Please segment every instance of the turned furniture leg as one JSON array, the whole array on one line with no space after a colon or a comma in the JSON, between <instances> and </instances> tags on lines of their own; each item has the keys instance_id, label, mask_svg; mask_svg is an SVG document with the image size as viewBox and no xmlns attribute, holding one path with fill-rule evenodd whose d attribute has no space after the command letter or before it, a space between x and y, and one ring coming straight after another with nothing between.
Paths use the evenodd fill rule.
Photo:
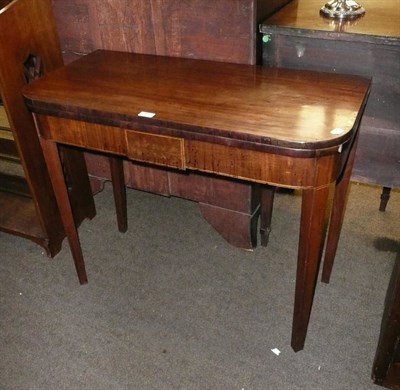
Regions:
<instances>
[{"instance_id":1,"label":"turned furniture leg","mask_svg":"<svg viewBox=\"0 0 400 390\"><path fill-rule=\"evenodd\" d=\"M318 270L324 241L326 220L330 186L314 189L309 189L303 190L302 199L301 218L298 255L295 295L294 313L293 317L291 346L295 352L303 349L307 332L317 278Z\"/></svg>"},{"instance_id":2,"label":"turned furniture leg","mask_svg":"<svg viewBox=\"0 0 400 390\"><path fill-rule=\"evenodd\" d=\"M74 261L76 270L80 284L84 284L88 282L84 261L78 234L74 219L72 210L68 194L68 190L65 182L63 170L58 151L57 144L47 140L41 139L41 144L49 174L51 180L62 221Z\"/></svg>"},{"instance_id":3,"label":"turned furniture leg","mask_svg":"<svg viewBox=\"0 0 400 390\"><path fill-rule=\"evenodd\" d=\"M330 219L329 229L325 251L324 261L321 279L322 282L329 283L335 257L338 245L343 221L349 186L352 170L355 158L355 155L358 138L358 133L349 153L348 159L341 177L337 180L334 197L331 216Z\"/></svg>"},{"instance_id":4,"label":"turned furniture leg","mask_svg":"<svg viewBox=\"0 0 400 390\"><path fill-rule=\"evenodd\" d=\"M276 188L268 185L261 187L261 193L260 228L261 246L267 246L269 239L269 235L271 231L271 225L273 206L274 197Z\"/></svg>"},{"instance_id":5,"label":"turned furniture leg","mask_svg":"<svg viewBox=\"0 0 400 390\"><path fill-rule=\"evenodd\" d=\"M123 159L116 157L109 157L109 160L114 199L116 210L118 227L119 231L123 233L127 231L127 214L126 193L126 189L125 185L123 163Z\"/></svg>"},{"instance_id":6,"label":"turned furniture leg","mask_svg":"<svg viewBox=\"0 0 400 390\"><path fill-rule=\"evenodd\" d=\"M380 197L381 201L380 204L379 211L385 211L386 209L387 204L390 197L391 189L390 187L383 187L381 196Z\"/></svg>"}]
</instances>

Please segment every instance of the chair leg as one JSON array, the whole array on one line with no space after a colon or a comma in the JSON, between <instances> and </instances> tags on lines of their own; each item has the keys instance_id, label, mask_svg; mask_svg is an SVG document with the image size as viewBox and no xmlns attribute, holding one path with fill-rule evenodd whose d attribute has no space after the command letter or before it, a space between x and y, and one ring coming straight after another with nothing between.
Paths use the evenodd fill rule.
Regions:
<instances>
[{"instance_id":1,"label":"chair leg","mask_svg":"<svg viewBox=\"0 0 400 390\"><path fill-rule=\"evenodd\" d=\"M390 187L383 187L382 193L380 197L381 200L379 210L380 211L384 212L386 209L387 204L390 197L391 189Z\"/></svg>"},{"instance_id":2,"label":"chair leg","mask_svg":"<svg viewBox=\"0 0 400 390\"><path fill-rule=\"evenodd\" d=\"M268 186L263 186L261 190L261 201L260 224L260 228L261 246L267 246L269 239L269 235L271 231L271 225L273 205L274 198L276 187Z\"/></svg>"},{"instance_id":3,"label":"chair leg","mask_svg":"<svg viewBox=\"0 0 400 390\"><path fill-rule=\"evenodd\" d=\"M123 163L123 159L116 157L109 157L109 161L111 174L111 178L115 203L117 218L118 227L119 231L123 233L127 231L127 213L126 194L126 190L124 176Z\"/></svg>"}]
</instances>

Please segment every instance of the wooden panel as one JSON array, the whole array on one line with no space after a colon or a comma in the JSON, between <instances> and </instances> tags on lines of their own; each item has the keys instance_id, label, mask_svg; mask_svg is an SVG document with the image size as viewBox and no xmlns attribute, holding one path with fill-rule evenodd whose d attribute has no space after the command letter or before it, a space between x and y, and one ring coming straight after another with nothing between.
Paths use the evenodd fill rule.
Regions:
<instances>
[{"instance_id":1,"label":"wooden panel","mask_svg":"<svg viewBox=\"0 0 400 390\"><path fill-rule=\"evenodd\" d=\"M290 0L193 0L189 1L173 0L113 0L112 2L104 0L52 0L53 8L60 37L62 50L67 61L83 53L87 53L99 48L144 53L204 59L210 59L227 62L254 63L256 59L256 36L258 22L278 8Z\"/></svg>"},{"instance_id":2,"label":"wooden panel","mask_svg":"<svg viewBox=\"0 0 400 390\"><path fill-rule=\"evenodd\" d=\"M257 210L252 214L243 213L229 210L217 206L200 203L200 210L202 215L227 242L240 248L249 248L249 241L254 248L257 244L257 231L258 215Z\"/></svg>"},{"instance_id":3,"label":"wooden panel","mask_svg":"<svg viewBox=\"0 0 400 390\"><path fill-rule=\"evenodd\" d=\"M184 169L185 165L184 161L183 140L173 137L150 134L109 126L42 115L37 115L37 120L41 128L42 134L48 139L52 140L56 139L65 144L101 151L109 151L113 153L128 156L129 158L143 162L149 162L154 164ZM106 134L107 138L103 139Z\"/></svg>"},{"instance_id":4,"label":"wooden panel","mask_svg":"<svg viewBox=\"0 0 400 390\"><path fill-rule=\"evenodd\" d=\"M183 145L183 140L178 138L149 134L133 131L126 131L127 145L128 153L127 151L128 158L139 161L145 162L149 162L154 164L183 169L185 168L184 150Z\"/></svg>"},{"instance_id":5,"label":"wooden panel","mask_svg":"<svg viewBox=\"0 0 400 390\"><path fill-rule=\"evenodd\" d=\"M71 120L41 115L36 116L42 130L42 134L47 138L51 140L56 139L65 144L92 149L100 151L110 151L116 154L126 155L126 149L125 134L124 130L117 127L108 126L80 121ZM106 139L103 138L106 134Z\"/></svg>"},{"instance_id":6,"label":"wooden panel","mask_svg":"<svg viewBox=\"0 0 400 390\"><path fill-rule=\"evenodd\" d=\"M27 237L44 246L49 255L54 255L59 251L64 232L39 140L31 114L27 109L21 91L23 86L34 79L63 65L63 61L57 38L50 0L15 0L0 11L0 83L1 101L4 106L30 193L33 198L29 201L11 193L1 194L1 208L0 229L9 232ZM82 155L72 154L63 149L63 159L70 181L71 195L75 208L78 223L88 216L92 217L95 212ZM12 147L7 138L3 151L5 152Z\"/></svg>"},{"instance_id":7,"label":"wooden panel","mask_svg":"<svg viewBox=\"0 0 400 390\"><path fill-rule=\"evenodd\" d=\"M26 83L23 71L23 65L29 54L33 53L33 45L35 45L35 54L40 56L47 72L62 65L61 52L57 50L58 44L55 38L55 27L51 15L50 2L33 0L34 1L19 0L11 3L0 15L0 34L2 38L0 42L0 81L2 98L19 152L25 158L21 160L27 181L34 200L31 206L36 206L36 226L42 225L43 230L40 235L45 237L47 230L51 231L57 241L62 236L63 231L54 196L51 191L51 186L45 165L35 127L31 116L24 103L20 90ZM19 210L18 216L12 224L10 230L14 229L19 223L24 223L23 210ZM42 18L49 19L46 28L42 27ZM18 21L25 19L29 14L29 22L19 23ZM27 210L27 217L32 218L30 206ZM9 226L1 226L1 228L7 230ZM48 219L40 214L49 215ZM14 204L10 202L10 208Z\"/></svg>"},{"instance_id":8,"label":"wooden panel","mask_svg":"<svg viewBox=\"0 0 400 390\"><path fill-rule=\"evenodd\" d=\"M328 177L321 170L320 174L325 177L323 182L309 173L313 171L315 163L314 159L301 158L271 154L256 151L230 147L225 145L211 144L203 142L187 140L185 143L187 165L188 169L199 170L205 172L222 174L230 177L262 183L267 183L272 185L287 186L293 188L306 188L312 186L325 186L335 180L339 167L339 157L334 155L319 157L323 162L327 173L333 167L332 176ZM297 168L295 173L292 168L295 164Z\"/></svg>"},{"instance_id":9,"label":"wooden panel","mask_svg":"<svg viewBox=\"0 0 400 390\"><path fill-rule=\"evenodd\" d=\"M216 177L213 175L198 175L193 172L189 172L183 175L175 171L168 172L170 193L171 195L213 205L219 208L224 208L236 211L242 213L252 213L257 207L259 203L259 195L257 190L258 186L255 186L254 190L250 189L248 183L237 180L227 180L222 177ZM247 198L246 202L242 201Z\"/></svg>"},{"instance_id":10,"label":"wooden panel","mask_svg":"<svg viewBox=\"0 0 400 390\"><path fill-rule=\"evenodd\" d=\"M183 153L183 140L178 138L128 131L127 141L128 146L125 142L125 131L120 128L41 115L37 115L42 134L46 139L57 140L66 144L125 155L132 159L157 164L180 168L187 168L209 173L219 173L233 178L271 184L289 185L295 188L305 188L316 185L321 186L328 184L335 179L339 165L339 158L331 155L319 158L325 159L327 169L331 168L332 164L336 164L336 168L328 181L318 182L318 178L309 174L315 163L313 158L301 158L272 154L198 141L185 140L184 145L185 157ZM295 175L291 167L295 164L304 168L297 170ZM103 136L107 135L106 142L100 141ZM232 164L233 161L240 161L240 164Z\"/></svg>"},{"instance_id":11,"label":"wooden panel","mask_svg":"<svg viewBox=\"0 0 400 390\"><path fill-rule=\"evenodd\" d=\"M127 176L126 182L129 187L137 189L151 192L168 196L173 194L171 192L171 187L169 173L168 169L162 169L158 166L157 168L139 164L134 164L127 162L125 166L126 178Z\"/></svg>"}]
</instances>

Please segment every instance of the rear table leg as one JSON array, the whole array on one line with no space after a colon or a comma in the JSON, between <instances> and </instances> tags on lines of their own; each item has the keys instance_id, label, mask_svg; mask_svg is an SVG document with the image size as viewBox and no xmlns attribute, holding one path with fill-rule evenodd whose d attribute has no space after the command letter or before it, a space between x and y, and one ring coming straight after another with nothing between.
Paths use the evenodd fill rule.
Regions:
<instances>
[{"instance_id":1,"label":"rear table leg","mask_svg":"<svg viewBox=\"0 0 400 390\"><path fill-rule=\"evenodd\" d=\"M271 231L271 224L274 198L276 187L268 186L263 186L261 190L261 201L260 224L260 228L261 246L267 246L269 239L269 235Z\"/></svg>"}]
</instances>

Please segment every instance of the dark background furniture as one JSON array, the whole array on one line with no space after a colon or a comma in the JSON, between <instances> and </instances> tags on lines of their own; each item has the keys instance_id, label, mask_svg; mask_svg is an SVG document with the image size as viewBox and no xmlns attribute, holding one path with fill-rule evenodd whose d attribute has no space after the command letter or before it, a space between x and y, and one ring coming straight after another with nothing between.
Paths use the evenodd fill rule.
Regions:
<instances>
[{"instance_id":1,"label":"dark background furniture","mask_svg":"<svg viewBox=\"0 0 400 390\"><path fill-rule=\"evenodd\" d=\"M103 49L240 63L256 64L261 58L261 36L258 32L258 23L290 0L193 0L189 2L178 0L159 1L139 0L115 0L108 2L97 0L52 0L56 23L65 62L69 62L96 49ZM125 180L127 186L169 196L175 196L197 201L203 216L229 243L244 248L250 248L256 244L256 228L259 211L260 195L258 187L238 181L210 177L206 175L176 173L167 169L155 168L142 164L125 162ZM99 190L105 180L110 178L109 166L106 160L99 155L85 154L94 191Z\"/></svg>"},{"instance_id":2,"label":"dark background furniture","mask_svg":"<svg viewBox=\"0 0 400 390\"><path fill-rule=\"evenodd\" d=\"M65 236L56 202L31 113L27 110L21 92L22 86L45 73L63 65L63 61L55 29L50 0L22 0L6 1L2 0L0 4L3 8L0 14L0 93L2 105L0 107L0 230L30 239L43 247L49 256L53 256L60 251L62 241ZM87 179L82 169L84 165L84 157L82 153L63 148L63 160L69 183L71 200L74 206L75 218L78 224L85 218L91 218L96 214L91 192L76 192Z\"/></svg>"},{"instance_id":3,"label":"dark background furniture","mask_svg":"<svg viewBox=\"0 0 400 390\"><path fill-rule=\"evenodd\" d=\"M365 16L350 22L339 22L319 16L319 10L324 2L320 0L297 0L291 2L274 15L268 18L261 24L260 29L264 35L263 54L263 63L267 66L274 66L373 76L373 85L360 130L360 137L352 179L359 182L374 184L384 187L380 209L384 210L391 188L400 187L400 13L399 2L395 0L366 0L361 3L366 10Z\"/></svg>"},{"instance_id":4,"label":"dark background furniture","mask_svg":"<svg viewBox=\"0 0 400 390\"><path fill-rule=\"evenodd\" d=\"M372 378L375 383L391 389L400 389L400 346L399 342L400 338L400 251L398 251L387 293L381 327L380 336L374 361L372 373Z\"/></svg>"}]
</instances>

